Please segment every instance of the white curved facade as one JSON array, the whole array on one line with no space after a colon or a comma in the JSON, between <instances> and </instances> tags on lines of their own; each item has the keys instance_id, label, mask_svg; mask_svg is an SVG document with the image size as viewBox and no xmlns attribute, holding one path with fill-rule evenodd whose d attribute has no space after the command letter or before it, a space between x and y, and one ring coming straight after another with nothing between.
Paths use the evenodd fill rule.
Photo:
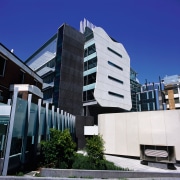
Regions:
<instances>
[{"instance_id":1,"label":"white curved facade","mask_svg":"<svg viewBox=\"0 0 180 180\"><path fill-rule=\"evenodd\" d=\"M94 83L90 84L84 86L83 90L86 91L94 89L93 93L95 101L102 107L109 107L120 108L126 110L130 110L132 107L131 97L130 84L130 59L124 47L121 43L116 42L110 38L106 32L100 27L96 27L92 29L93 33L93 37L85 43L85 50L95 45L95 52L85 57L84 62L89 61L93 58L97 58L97 63L96 67L84 71L84 76L88 76L89 74L96 73L96 79Z\"/></svg>"},{"instance_id":2,"label":"white curved facade","mask_svg":"<svg viewBox=\"0 0 180 180\"><path fill-rule=\"evenodd\" d=\"M93 29L94 33L94 39L96 48L97 56L97 72L94 96L96 100L101 106L108 107L119 107L126 110L130 110L132 106L131 102L130 83L130 59L125 49L122 44L119 43L112 40L102 28L97 27ZM109 62L114 64L113 66L108 63ZM114 65L116 65L121 68L114 67ZM118 53L118 54L112 52L112 50ZM120 81L116 81L116 79L118 80ZM121 55L122 57L119 56Z\"/></svg>"}]
</instances>

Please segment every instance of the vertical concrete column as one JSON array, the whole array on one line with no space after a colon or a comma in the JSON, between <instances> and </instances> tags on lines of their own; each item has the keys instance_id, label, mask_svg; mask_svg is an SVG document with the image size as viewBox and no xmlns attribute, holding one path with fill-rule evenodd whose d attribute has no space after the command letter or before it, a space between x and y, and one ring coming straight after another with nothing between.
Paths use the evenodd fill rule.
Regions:
<instances>
[{"instance_id":1,"label":"vertical concrete column","mask_svg":"<svg viewBox=\"0 0 180 180\"><path fill-rule=\"evenodd\" d=\"M55 123L54 110L54 106L52 106L52 117L53 129L55 128Z\"/></svg>"},{"instance_id":2,"label":"vertical concrete column","mask_svg":"<svg viewBox=\"0 0 180 180\"><path fill-rule=\"evenodd\" d=\"M28 126L29 125L30 115L31 104L32 98L32 94L28 94L28 105L27 109L28 107L27 114L27 120L25 122L25 127L23 131L24 131L23 133L22 142L21 157L21 162L24 163L25 163L25 155L27 143Z\"/></svg>"},{"instance_id":3,"label":"vertical concrete column","mask_svg":"<svg viewBox=\"0 0 180 180\"><path fill-rule=\"evenodd\" d=\"M67 129L67 112L64 112L64 129Z\"/></svg>"},{"instance_id":4,"label":"vertical concrete column","mask_svg":"<svg viewBox=\"0 0 180 180\"><path fill-rule=\"evenodd\" d=\"M41 115L41 109L42 99L38 99L38 123L39 121L38 130L38 142L39 144L41 140L40 129Z\"/></svg>"},{"instance_id":5,"label":"vertical concrete column","mask_svg":"<svg viewBox=\"0 0 180 180\"><path fill-rule=\"evenodd\" d=\"M9 98L7 104L10 105L11 105L12 100L10 99Z\"/></svg>"},{"instance_id":6,"label":"vertical concrete column","mask_svg":"<svg viewBox=\"0 0 180 180\"><path fill-rule=\"evenodd\" d=\"M59 108L57 108L57 118L56 116L57 122L57 129L60 130L60 119Z\"/></svg>"},{"instance_id":7,"label":"vertical concrete column","mask_svg":"<svg viewBox=\"0 0 180 180\"><path fill-rule=\"evenodd\" d=\"M61 129L63 132L64 128L64 119L63 110L61 110L61 121L62 125Z\"/></svg>"},{"instance_id":8,"label":"vertical concrete column","mask_svg":"<svg viewBox=\"0 0 180 180\"><path fill-rule=\"evenodd\" d=\"M67 127L70 131L70 126L69 117L69 113L67 113Z\"/></svg>"},{"instance_id":9,"label":"vertical concrete column","mask_svg":"<svg viewBox=\"0 0 180 180\"><path fill-rule=\"evenodd\" d=\"M17 103L18 89L17 87L14 88L13 101L12 106L10 119L8 132L7 137L7 141L5 151L5 153L3 167L2 176L6 176L7 174L9 159L11 144L13 129L14 124L14 120L16 108Z\"/></svg>"},{"instance_id":10,"label":"vertical concrete column","mask_svg":"<svg viewBox=\"0 0 180 180\"><path fill-rule=\"evenodd\" d=\"M74 121L72 121L73 133L75 133L75 117L74 115L72 119Z\"/></svg>"},{"instance_id":11,"label":"vertical concrete column","mask_svg":"<svg viewBox=\"0 0 180 180\"><path fill-rule=\"evenodd\" d=\"M46 113L45 111L46 115L46 118L45 116L46 122L46 137L45 135L46 138L44 139L48 140L49 138L48 134L49 136L49 128L48 115L49 104L50 103L46 102Z\"/></svg>"},{"instance_id":12,"label":"vertical concrete column","mask_svg":"<svg viewBox=\"0 0 180 180\"><path fill-rule=\"evenodd\" d=\"M71 134L72 132L72 115L70 113L69 120L69 125L70 127L69 126L70 132Z\"/></svg>"}]
</instances>

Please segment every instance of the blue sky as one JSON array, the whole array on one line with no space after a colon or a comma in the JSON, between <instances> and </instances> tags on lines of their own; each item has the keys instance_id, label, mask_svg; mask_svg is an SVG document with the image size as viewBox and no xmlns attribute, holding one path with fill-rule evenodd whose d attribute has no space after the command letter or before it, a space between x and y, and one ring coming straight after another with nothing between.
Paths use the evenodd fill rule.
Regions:
<instances>
[{"instance_id":1,"label":"blue sky","mask_svg":"<svg viewBox=\"0 0 180 180\"><path fill-rule=\"evenodd\" d=\"M0 0L0 42L5 45L9 50L14 49L14 53L22 60L24 61L36 50L41 46L52 36L56 33L59 26L65 22L70 25L79 30L79 22L85 18L87 19L95 25L101 27L112 37L123 44L129 54L131 61L131 66L138 74L138 78L143 84L146 78L148 82L158 82L159 76L162 78L167 75L172 75L176 74L180 75L180 0L96 0L87 1L79 0Z\"/></svg>"}]
</instances>

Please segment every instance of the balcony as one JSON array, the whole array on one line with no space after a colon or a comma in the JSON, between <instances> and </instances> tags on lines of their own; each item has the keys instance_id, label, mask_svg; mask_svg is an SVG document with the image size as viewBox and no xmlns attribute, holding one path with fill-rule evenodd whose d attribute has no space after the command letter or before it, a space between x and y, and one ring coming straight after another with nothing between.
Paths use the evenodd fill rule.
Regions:
<instances>
[{"instance_id":1,"label":"balcony","mask_svg":"<svg viewBox=\"0 0 180 180\"><path fill-rule=\"evenodd\" d=\"M54 87L54 82L50 82L52 83L43 83L43 85L42 89L44 90L50 87L50 88L53 87Z\"/></svg>"},{"instance_id":2,"label":"balcony","mask_svg":"<svg viewBox=\"0 0 180 180\"><path fill-rule=\"evenodd\" d=\"M37 72L37 74L41 77L44 75L55 71L55 68L45 67L44 68Z\"/></svg>"}]
</instances>

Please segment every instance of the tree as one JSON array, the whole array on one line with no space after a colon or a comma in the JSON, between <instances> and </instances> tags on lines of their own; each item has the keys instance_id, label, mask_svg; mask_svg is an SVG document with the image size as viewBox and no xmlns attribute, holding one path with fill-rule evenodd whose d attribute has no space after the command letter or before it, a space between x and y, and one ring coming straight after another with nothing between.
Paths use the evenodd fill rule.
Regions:
<instances>
[{"instance_id":1,"label":"tree","mask_svg":"<svg viewBox=\"0 0 180 180\"><path fill-rule=\"evenodd\" d=\"M42 153L44 156L44 162L48 167L65 168L69 168L72 166L73 160L75 153L75 148L76 146L72 139L72 138L68 129L67 129L62 132L58 130L54 129L50 129L50 140L48 141L42 141L41 146L42 144Z\"/></svg>"},{"instance_id":2,"label":"tree","mask_svg":"<svg viewBox=\"0 0 180 180\"><path fill-rule=\"evenodd\" d=\"M91 163L93 163L95 167L99 166L101 163L103 159L104 161L104 142L102 138L103 137L99 135L95 135L91 137L86 139L86 149L85 147L88 156Z\"/></svg>"}]
</instances>

